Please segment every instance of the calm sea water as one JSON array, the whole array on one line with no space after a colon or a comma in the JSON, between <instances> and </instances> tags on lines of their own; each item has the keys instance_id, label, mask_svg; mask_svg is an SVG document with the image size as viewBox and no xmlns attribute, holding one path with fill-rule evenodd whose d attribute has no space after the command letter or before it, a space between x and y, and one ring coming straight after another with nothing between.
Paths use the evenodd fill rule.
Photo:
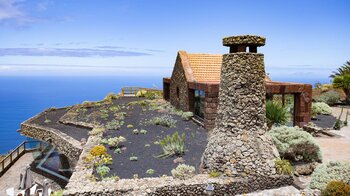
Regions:
<instances>
[{"instance_id":1,"label":"calm sea water","mask_svg":"<svg viewBox=\"0 0 350 196\"><path fill-rule=\"evenodd\" d=\"M137 76L125 77L116 76L114 77L0 77L0 154L5 153L19 145L25 138L15 131L20 128L20 123L49 107L61 107L80 103L86 100L94 101L103 99L105 95L111 92L120 92L122 86L133 86L152 87L156 86L161 89L162 87L162 77L135 77ZM289 81L313 84L317 82L327 82L327 77L284 77L280 75L272 75L272 78L277 81Z\"/></svg>"},{"instance_id":2,"label":"calm sea water","mask_svg":"<svg viewBox=\"0 0 350 196\"><path fill-rule=\"evenodd\" d=\"M0 79L0 154L5 153L19 145L26 138L20 135L17 131L20 127L20 123L49 107L61 107L80 103L86 100L102 100L104 96L110 92L120 92L122 86L131 86L154 87L162 88L162 77L122 77L118 76L112 77L2 77Z\"/></svg>"}]
</instances>

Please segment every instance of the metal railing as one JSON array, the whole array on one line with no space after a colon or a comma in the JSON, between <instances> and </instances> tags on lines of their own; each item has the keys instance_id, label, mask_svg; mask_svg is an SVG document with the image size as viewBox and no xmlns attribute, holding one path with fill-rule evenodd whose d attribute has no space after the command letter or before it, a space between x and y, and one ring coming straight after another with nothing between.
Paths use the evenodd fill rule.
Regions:
<instances>
[{"instance_id":1,"label":"metal railing","mask_svg":"<svg viewBox=\"0 0 350 196\"><path fill-rule=\"evenodd\" d=\"M141 91L139 90L154 91L161 91L157 89L148 88L138 87L123 87L122 90L121 94L123 95L121 96L136 96L137 92Z\"/></svg>"},{"instance_id":2,"label":"metal railing","mask_svg":"<svg viewBox=\"0 0 350 196\"><path fill-rule=\"evenodd\" d=\"M18 160L21 156L28 152L32 152L41 149L43 144L42 143L41 141L24 141L7 155L7 156L0 161L0 177Z\"/></svg>"}]
</instances>

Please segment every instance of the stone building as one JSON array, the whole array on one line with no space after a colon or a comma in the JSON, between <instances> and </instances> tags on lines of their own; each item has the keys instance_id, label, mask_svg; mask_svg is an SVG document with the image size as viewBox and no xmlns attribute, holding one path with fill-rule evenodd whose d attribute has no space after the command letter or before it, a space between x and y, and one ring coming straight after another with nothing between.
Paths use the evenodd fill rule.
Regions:
<instances>
[{"instance_id":1,"label":"stone building","mask_svg":"<svg viewBox=\"0 0 350 196\"><path fill-rule=\"evenodd\" d=\"M163 78L163 86L164 98L177 108L186 111L192 111L197 119L209 130L213 129L217 112L219 89L222 61L222 54L191 54L184 51L179 51L176 60L172 74L170 78ZM271 99L277 94L281 95L283 104L285 100L285 95L291 95L293 98L294 106L291 110L293 115L293 125L302 126L311 120L311 105L312 85L307 84L280 82L271 81L267 75L265 78L266 94L267 98Z\"/></svg>"}]
</instances>

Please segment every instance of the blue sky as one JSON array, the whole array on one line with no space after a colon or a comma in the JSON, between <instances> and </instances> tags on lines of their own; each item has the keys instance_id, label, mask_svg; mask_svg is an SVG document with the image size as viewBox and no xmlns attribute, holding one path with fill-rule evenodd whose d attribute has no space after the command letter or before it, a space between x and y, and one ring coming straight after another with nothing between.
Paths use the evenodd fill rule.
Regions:
<instances>
[{"instance_id":1,"label":"blue sky","mask_svg":"<svg viewBox=\"0 0 350 196\"><path fill-rule=\"evenodd\" d=\"M228 49L222 45L222 38L229 35L252 34L262 35L267 38L266 45L258 50L265 54L266 69L272 77L281 80L291 78L297 81L299 77L310 78L324 78L327 82L330 72L350 59L350 24L350 1L322 0L266 1L262 0L250 1L229 1L217 0L213 1L197 0L99 0L0 0L0 75L122 75L144 75L165 76L170 75L178 49L194 53L227 53Z\"/></svg>"}]
</instances>

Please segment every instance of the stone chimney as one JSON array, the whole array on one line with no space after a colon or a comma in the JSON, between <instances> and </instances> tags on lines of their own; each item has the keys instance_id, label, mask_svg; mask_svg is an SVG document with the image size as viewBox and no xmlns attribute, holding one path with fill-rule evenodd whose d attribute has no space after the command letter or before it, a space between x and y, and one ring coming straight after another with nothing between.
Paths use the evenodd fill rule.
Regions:
<instances>
[{"instance_id":1,"label":"stone chimney","mask_svg":"<svg viewBox=\"0 0 350 196\"><path fill-rule=\"evenodd\" d=\"M223 45L230 47L230 53L223 55L223 63L221 69L221 80L219 94L219 102L216 120L214 129L209 138L209 141L202 158L202 166L209 171L218 171L223 173L228 176L268 176L276 174L274 161L279 155L277 150L272 141L265 133L267 129L266 122L265 106L266 92L264 81L265 76L264 59L264 55L257 52L257 47L265 45L265 37L249 35L237 36L227 37L223 39ZM248 47L250 51L246 51Z\"/></svg>"}]
</instances>

